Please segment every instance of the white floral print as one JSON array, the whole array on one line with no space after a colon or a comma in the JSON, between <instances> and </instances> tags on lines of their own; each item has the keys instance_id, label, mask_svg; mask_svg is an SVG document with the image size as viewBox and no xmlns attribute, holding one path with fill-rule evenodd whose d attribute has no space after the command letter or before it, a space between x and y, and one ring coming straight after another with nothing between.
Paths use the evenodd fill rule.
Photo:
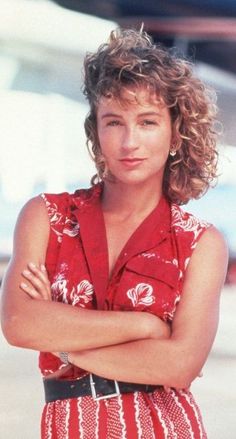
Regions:
<instances>
[{"instance_id":1,"label":"white floral print","mask_svg":"<svg viewBox=\"0 0 236 439\"><path fill-rule=\"evenodd\" d=\"M171 310L166 311L164 309L163 316L164 321L171 321L173 320L177 305L179 303L180 299L180 294L178 290L175 300L175 301L173 305ZM169 308L168 304L167 302L164 306L164 308Z\"/></svg>"},{"instance_id":2,"label":"white floral print","mask_svg":"<svg viewBox=\"0 0 236 439\"><path fill-rule=\"evenodd\" d=\"M148 259L152 258L156 258L157 256L155 252L144 252L139 256L141 256Z\"/></svg>"},{"instance_id":3,"label":"white floral print","mask_svg":"<svg viewBox=\"0 0 236 439\"><path fill-rule=\"evenodd\" d=\"M197 239L202 230L207 228L211 225L208 222L201 220L197 218L191 214L187 213L181 209L178 205L174 204L171 205L172 221L172 226L183 230L186 232L192 232L194 236L192 241L191 248L193 249L196 245Z\"/></svg>"},{"instance_id":4,"label":"white floral print","mask_svg":"<svg viewBox=\"0 0 236 439\"><path fill-rule=\"evenodd\" d=\"M63 301L64 303L68 303L67 296L68 290L67 283L68 285L68 280L66 279L65 278L64 274L60 273L56 276L56 277L54 282L51 285L52 296L54 300L58 300L59 299Z\"/></svg>"},{"instance_id":5,"label":"white floral print","mask_svg":"<svg viewBox=\"0 0 236 439\"><path fill-rule=\"evenodd\" d=\"M140 305L150 306L155 303L155 297L153 294L153 288L151 285L144 283L139 283L135 287L128 290L127 293L128 298L130 299L134 307L136 307Z\"/></svg>"},{"instance_id":6,"label":"white floral print","mask_svg":"<svg viewBox=\"0 0 236 439\"><path fill-rule=\"evenodd\" d=\"M58 206L56 203L52 203L47 199L45 194L41 194L41 196L44 200L45 201L48 212L51 228L53 231L57 236L57 238L58 242L62 242L63 233L64 234L65 234L72 238L79 234L79 225L77 221L73 220L70 218L65 218L63 214L59 211ZM64 226L63 231L61 231L61 227L63 223L64 221Z\"/></svg>"},{"instance_id":7,"label":"white floral print","mask_svg":"<svg viewBox=\"0 0 236 439\"><path fill-rule=\"evenodd\" d=\"M59 273L54 281L51 286L53 299L61 301L65 303L69 303L74 306L77 305L83 307L87 304L93 300L94 289L91 283L87 279L83 280L78 284L72 287L72 288L69 292L68 283L68 279L66 279L64 273Z\"/></svg>"},{"instance_id":8,"label":"white floral print","mask_svg":"<svg viewBox=\"0 0 236 439\"><path fill-rule=\"evenodd\" d=\"M67 218L65 222L65 226L63 230L63 233L73 238L74 237L78 235L79 231L79 225L77 221L74 221L68 218Z\"/></svg>"},{"instance_id":9,"label":"white floral print","mask_svg":"<svg viewBox=\"0 0 236 439\"><path fill-rule=\"evenodd\" d=\"M70 294L70 302L73 306L78 304L82 307L85 307L85 305L92 301L93 297L94 289L91 283L87 280L82 280L77 286L73 288Z\"/></svg>"}]
</instances>

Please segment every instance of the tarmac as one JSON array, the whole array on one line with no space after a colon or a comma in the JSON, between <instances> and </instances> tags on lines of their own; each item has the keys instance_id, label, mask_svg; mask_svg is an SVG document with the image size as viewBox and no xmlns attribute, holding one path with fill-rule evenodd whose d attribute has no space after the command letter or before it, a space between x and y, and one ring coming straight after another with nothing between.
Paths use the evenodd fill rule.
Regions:
<instances>
[{"instance_id":1,"label":"tarmac","mask_svg":"<svg viewBox=\"0 0 236 439\"><path fill-rule=\"evenodd\" d=\"M236 439L236 326L235 322L236 310L236 287L226 287L222 293L221 310L221 317L217 336L211 353L203 370L203 377L195 380L191 389L200 407L209 439ZM40 439L40 418L43 405L43 390L40 375L37 366L37 353L33 351L10 347L0 333L0 435L0 439Z\"/></svg>"}]
</instances>

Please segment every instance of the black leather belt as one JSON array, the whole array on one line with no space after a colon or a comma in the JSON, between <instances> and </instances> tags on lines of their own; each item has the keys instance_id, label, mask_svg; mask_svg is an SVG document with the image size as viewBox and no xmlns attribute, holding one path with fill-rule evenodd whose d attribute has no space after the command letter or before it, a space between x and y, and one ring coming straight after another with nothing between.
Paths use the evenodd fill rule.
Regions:
<instances>
[{"instance_id":1,"label":"black leather belt","mask_svg":"<svg viewBox=\"0 0 236 439\"><path fill-rule=\"evenodd\" d=\"M89 374L80 379L76 380L44 379L44 386L46 403L64 399L77 398L83 396L92 396L94 400L108 399L124 393L133 393L137 391L140 391L148 393L161 388L163 386L153 385L149 385L139 384L120 382L103 378L93 374Z\"/></svg>"}]
</instances>

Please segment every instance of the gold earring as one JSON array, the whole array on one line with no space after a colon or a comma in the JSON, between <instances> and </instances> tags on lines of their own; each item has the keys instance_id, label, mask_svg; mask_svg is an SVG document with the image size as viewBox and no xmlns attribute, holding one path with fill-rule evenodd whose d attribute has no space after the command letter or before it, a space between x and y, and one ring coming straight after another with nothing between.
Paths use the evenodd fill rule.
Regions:
<instances>
[{"instance_id":1,"label":"gold earring","mask_svg":"<svg viewBox=\"0 0 236 439\"><path fill-rule=\"evenodd\" d=\"M108 178L109 174L109 170L107 165L105 161L104 162L104 169L102 173L102 179L104 179Z\"/></svg>"},{"instance_id":2,"label":"gold earring","mask_svg":"<svg viewBox=\"0 0 236 439\"><path fill-rule=\"evenodd\" d=\"M108 171L105 169L102 174L102 180L106 179L108 176Z\"/></svg>"}]
</instances>

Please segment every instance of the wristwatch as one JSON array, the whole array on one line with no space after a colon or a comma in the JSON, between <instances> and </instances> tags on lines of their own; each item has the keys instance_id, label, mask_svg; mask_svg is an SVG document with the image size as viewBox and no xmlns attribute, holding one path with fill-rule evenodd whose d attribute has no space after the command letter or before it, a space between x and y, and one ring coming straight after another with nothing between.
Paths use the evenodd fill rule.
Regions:
<instances>
[{"instance_id":1,"label":"wristwatch","mask_svg":"<svg viewBox=\"0 0 236 439\"><path fill-rule=\"evenodd\" d=\"M69 353L67 352L61 352L59 353L59 357L61 361L61 362L67 365L70 364L69 359L68 360Z\"/></svg>"}]
</instances>

